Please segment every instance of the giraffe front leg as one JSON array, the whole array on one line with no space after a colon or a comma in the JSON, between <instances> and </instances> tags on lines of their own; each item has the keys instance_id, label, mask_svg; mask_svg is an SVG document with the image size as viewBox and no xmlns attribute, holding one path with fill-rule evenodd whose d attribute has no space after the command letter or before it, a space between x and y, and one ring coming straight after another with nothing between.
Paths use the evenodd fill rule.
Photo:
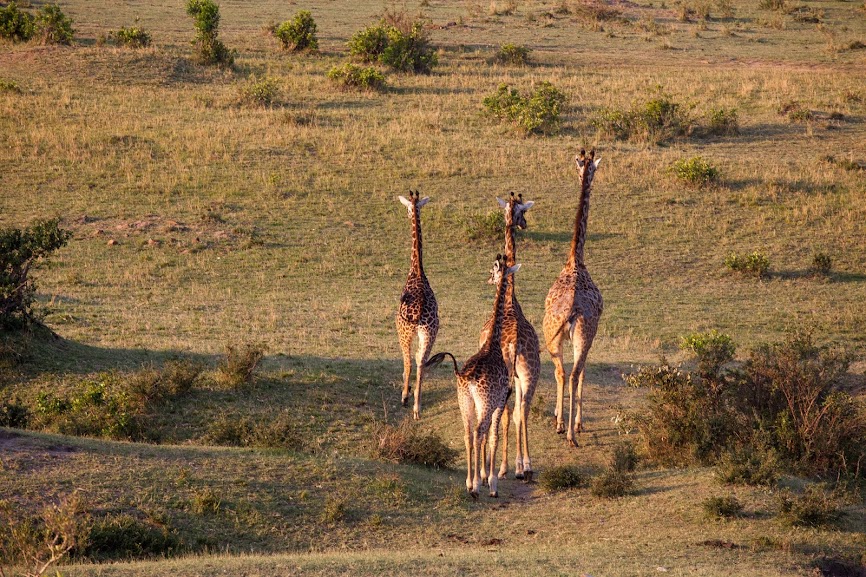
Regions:
<instances>
[{"instance_id":1,"label":"giraffe front leg","mask_svg":"<svg viewBox=\"0 0 866 577\"><path fill-rule=\"evenodd\" d=\"M400 344L402 353L403 365L403 382L401 400L403 407L408 406L411 369L411 333L407 334L406 330L398 325L398 329L400 334Z\"/></svg>"}]
</instances>

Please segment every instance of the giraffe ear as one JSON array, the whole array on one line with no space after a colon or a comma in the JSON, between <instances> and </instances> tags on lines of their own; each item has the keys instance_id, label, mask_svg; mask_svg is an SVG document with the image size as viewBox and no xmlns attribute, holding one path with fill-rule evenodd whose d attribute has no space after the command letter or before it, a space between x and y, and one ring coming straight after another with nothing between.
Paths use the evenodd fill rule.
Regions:
<instances>
[{"instance_id":1,"label":"giraffe ear","mask_svg":"<svg viewBox=\"0 0 866 577\"><path fill-rule=\"evenodd\" d=\"M508 268L505 272L505 276L511 275L515 273L521 268L521 264L519 263L517 264L516 264L512 267Z\"/></svg>"},{"instance_id":2,"label":"giraffe ear","mask_svg":"<svg viewBox=\"0 0 866 577\"><path fill-rule=\"evenodd\" d=\"M425 205L430 201L430 197L424 197L424 198L418 201L418 207L419 209Z\"/></svg>"},{"instance_id":3,"label":"giraffe ear","mask_svg":"<svg viewBox=\"0 0 866 577\"><path fill-rule=\"evenodd\" d=\"M402 196L398 196L398 198L403 205L410 209L412 208L413 203L404 197Z\"/></svg>"},{"instance_id":4,"label":"giraffe ear","mask_svg":"<svg viewBox=\"0 0 866 577\"><path fill-rule=\"evenodd\" d=\"M496 199L498 203L501 208L506 208L508 205L509 204L505 201L497 197Z\"/></svg>"},{"instance_id":5,"label":"giraffe ear","mask_svg":"<svg viewBox=\"0 0 866 577\"><path fill-rule=\"evenodd\" d=\"M527 210L533 206L534 205L534 201L526 201L526 202L521 205L521 206L523 210Z\"/></svg>"},{"instance_id":6,"label":"giraffe ear","mask_svg":"<svg viewBox=\"0 0 866 577\"><path fill-rule=\"evenodd\" d=\"M597 168L600 163L601 159L601 157L598 157L594 162L595 168Z\"/></svg>"}]
</instances>

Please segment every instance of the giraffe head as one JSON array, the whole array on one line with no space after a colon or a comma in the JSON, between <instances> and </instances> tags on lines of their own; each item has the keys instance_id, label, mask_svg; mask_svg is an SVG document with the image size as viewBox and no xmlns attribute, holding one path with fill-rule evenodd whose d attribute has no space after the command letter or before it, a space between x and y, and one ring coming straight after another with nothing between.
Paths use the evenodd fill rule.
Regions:
<instances>
[{"instance_id":1,"label":"giraffe head","mask_svg":"<svg viewBox=\"0 0 866 577\"><path fill-rule=\"evenodd\" d=\"M517 272L522 265L518 263L511 267L507 267L505 256L497 253L491 273L487 283L498 286L503 279Z\"/></svg>"},{"instance_id":2,"label":"giraffe head","mask_svg":"<svg viewBox=\"0 0 866 577\"><path fill-rule=\"evenodd\" d=\"M496 197L500 207L504 209L506 213L506 223L510 214L511 218L511 225L525 231L527 226L525 218L525 212L534 205L534 201L528 201L524 202L522 198L522 193L515 196L514 192L511 192L508 202Z\"/></svg>"},{"instance_id":3,"label":"giraffe head","mask_svg":"<svg viewBox=\"0 0 866 577\"><path fill-rule=\"evenodd\" d=\"M418 191L412 191L410 188L409 195L409 199L399 195L398 198L403 205L407 208L409 217L414 219L415 213L419 214L422 207L429 202L430 198L428 197L420 198L420 195Z\"/></svg>"},{"instance_id":4,"label":"giraffe head","mask_svg":"<svg viewBox=\"0 0 866 577\"><path fill-rule=\"evenodd\" d=\"M592 149L587 157L585 150L581 149L580 153L574 158L577 165L580 179L583 186L586 187L590 187L596 170L600 162L601 158L595 159L595 150Z\"/></svg>"}]
</instances>

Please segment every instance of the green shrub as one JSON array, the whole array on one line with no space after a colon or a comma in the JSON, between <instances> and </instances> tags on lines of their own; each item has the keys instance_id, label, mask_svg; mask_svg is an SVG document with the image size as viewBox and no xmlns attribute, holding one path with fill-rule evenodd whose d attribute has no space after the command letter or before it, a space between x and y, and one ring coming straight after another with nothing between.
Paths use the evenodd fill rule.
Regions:
<instances>
[{"instance_id":1,"label":"green shrub","mask_svg":"<svg viewBox=\"0 0 866 577\"><path fill-rule=\"evenodd\" d=\"M271 77L258 78L253 75L247 82L239 87L239 91L238 102L244 105L270 107L277 103L280 96L280 90L278 80Z\"/></svg>"},{"instance_id":2,"label":"green shrub","mask_svg":"<svg viewBox=\"0 0 866 577\"><path fill-rule=\"evenodd\" d=\"M24 42L28 41L33 37L34 31L34 18L30 13L20 10L16 2L14 0L4 7L0 7L0 38L6 39L15 42Z\"/></svg>"},{"instance_id":3,"label":"green shrub","mask_svg":"<svg viewBox=\"0 0 866 577\"><path fill-rule=\"evenodd\" d=\"M634 446L631 442L622 442L616 444L611 454L610 463L610 468L615 471L626 473L633 472L637 466L639 461L639 457L636 452Z\"/></svg>"},{"instance_id":4,"label":"green shrub","mask_svg":"<svg viewBox=\"0 0 866 577\"><path fill-rule=\"evenodd\" d=\"M219 362L216 373L216 382L224 388L237 389L244 385L252 382L254 372L259 363L264 356L264 345L256 343L246 343L238 347L231 345L226 345L224 358Z\"/></svg>"},{"instance_id":5,"label":"green shrub","mask_svg":"<svg viewBox=\"0 0 866 577\"><path fill-rule=\"evenodd\" d=\"M708 132L713 135L732 136L739 134L738 113L736 108L727 109L722 107L716 108L715 107L710 109L707 115Z\"/></svg>"},{"instance_id":6,"label":"green shrub","mask_svg":"<svg viewBox=\"0 0 866 577\"><path fill-rule=\"evenodd\" d=\"M385 89L386 85L385 76L378 70L372 67L360 67L350 63L346 63L342 65L333 67L328 73L328 78L340 84L345 87L379 91Z\"/></svg>"},{"instance_id":7,"label":"green shrub","mask_svg":"<svg viewBox=\"0 0 866 577\"><path fill-rule=\"evenodd\" d=\"M677 178L694 187L701 188L717 180L718 176L718 170L710 165L707 161L700 156L697 156L690 159L682 159L675 162L671 167L671 171Z\"/></svg>"},{"instance_id":8,"label":"green shrub","mask_svg":"<svg viewBox=\"0 0 866 577\"><path fill-rule=\"evenodd\" d=\"M622 497L632 493L634 490L634 481L633 476L623 471L619 471L612 469L608 469L601 474L593 478L590 487L591 494L596 497L609 499Z\"/></svg>"},{"instance_id":9,"label":"green shrub","mask_svg":"<svg viewBox=\"0 0 866 577\"><path fill-rule=\"evenodd\" d=\"M839 497L832 492L826 490L824 486L819 484L812 484L807 486L802 494L798 496L788 492L784 492L779 495L780 501L779 519L785 526L819 527L829 525L840 519L845 513L839 509Z\"/></svg>"},{"instance_id":10,"label":"green shrub","mask_svg":"<svg viewBox=\"0 0 866 577\"><path fill-rule=\"evenodd\" d=\"M576 488L584 487L587 483L586 477L575 467L568 465L557 465L552 466L541 472L539 479L539 483L544 490L548 492L556 492Z\"/></svg>"},{"instance_id":11,"label":"green shrub","mask_svg":"<svg viewBox=\"0 0 866 577\"><path fill-rule=\"evenodd\" d=\"M140 27L134 26L129 28L123 27L116 31L110 34L118 45L133 48L141 48L148 47L151 43L151 37L149 33Z\"/></svg>"},{"instance_id":12,"label":"green shrub","mask_svg":"<svg viewBox=\"0 0 866 577\"><path fill-rule=\"evenodd\" d=\"M176 530L149 520L142 520L129 513L109 513L95 519L85 542L73 553L75 558L96 562L139 559L170 555L178 552L181 548L181 542Z\"/></svg>"},{"instance_id":13,"label":"green shrub","mask_svg":"<svg viewBox=\"0 0 866 577\"><path fill-rule=\"evenodd\" d=\"M16 398L4 401L0 404L0 426L16 428L27 428L30 420L30 412L28 407L21 402L20 398Z\"/></svg>"},{"instance_id":14,"label":"green shrub","mask_svg":"<svg viewBox=\"0 0 866 577\"><path fill-rule=\"evenodd\" d=\"M233 65L235 52L228 49L218 37L218 32L220 17L218 5L212 0L188 0L186 7L187 14L193 18L196 34L192 42L196 49L198 61L204 64L212 64Z\"/></svg>"},{"instance_id":15,"label":"green shrub","mask_svg":"<svg viewBox=\"0 0 866 577\"><path fill-rule=\"evenodd\" d=\"M763 443L757 443L753 441L731 449L723 453L716 464L716 477L723 484L740 484L754 486L773 486L779 481L781 464L777 453L774 449L766 447Z\"/></svg>"},{"instance_id":16,"label":"green shrub","mask_svg":"<svg viewBox=\"0 0 866 577\"><path fill-rule=\"evenodd\" d=\"M32 307L35 299L36 285L29 273L46 261L49 255L65 245L71 236L71 232L60 228L58 219L37 221L25 229L12 228L0 229L0 329L11 330L24 328L33 322L39 322L39 313Z\"/></svg>"},{"instance_id":17,"label":"green shrub","mask_svg":"<svg viewBox=\"0 0 866 577\"><path fill-rule=\"evenodd\" d=\"M706 516L712 519L728 519L742 515L743 506L734 496L727 496L723 497L712 497L705 499L702 503L702 507Z\"/></svg>"},{"instance_id":18,"label":"green shrub","mask_svg":"<svg viewBox=\"0 0 866 577\"><path fill-rule=\"evenodd\" d=\"M831 272L832 266L832 260L830 256L823 252L814 252L811 268L811 272L816 275L821 275L826 276Z\"/></svg>"},{"instance_id":19,"label":"green shrub","mask_svg":"<svg viewBox=\"0 0 866 577\"><path fill-rule=\"evenodd\" d=\"M292 20L284 22L275 29L275 35L280 41L284 50L288 50L296 52L307 50L314 51L318 49L318 42L316 34L317 30L317 26L310 12L303 10L296 14Z\"/></svg>"},{"instance_id":20,"label":"green shrub","mask_svg":"<svg viewBox=\"0 0 866 577\"><path fill-rule=\"evenodd\" d=\"M458 456L458 452L446 445L439 436L434 433L423 432L415 422L407 418L396 426L385 423L381 423L376 426L374 433L374 446L373 453L376 458L402 463L410 463L439 468L447 468L454 459Z\"/></svg>"},{"instance_id":21,"label":"green shrub","mask_svg":"<svg viewBox=\"0 0 866 577\"><path fill-rule=\"evenodd\" d=\"M733 253L724 259L724 265L732 271L740 273L747 276L753 276L759 278L767 276L770 265L769 258L762 252L757 250L749 254L739 254Z\"/></svg>"},{"instance_id":22,"label":"green shrub","mask_svg":"<svg viewBox=\"0 0 866 577\"><path fill-rule=\"evenodd\" d=\"M693 122L690 117L686 106L673 100L671 96L661 92L658 96L646 102L633 104L629 110L620 110L609 108L601 108L593 118L592 124L595 128L616 138L642 142L664 143L680 136L685 136L691 133Z\"/></svg>"},{"instance_id":23,"label":"green shrub","mask_svg":"<svg viewBox=\"0 0 866 577\"><path fill-rule=\"evenodd\" d=\"M72 20L65 16L60 8L57 4L46 4L36 14L34 22L34 36L42 45L55 44L70 45L73 39L74 31L72 24Z\"/></svg>"},{"instance_id":24,"label":"green shrub","mask_svg":"<svg viewBox=\"0 0 866 577\"><path fill-rule=\"evenodd\" d=\"M521 95L513 88L504 83L500 84L496 92L484 98L483 104L488 114L502 121L509 121L525 134L555 132L559 127L559 118L567 97L549 82L542 82L535 87L532 93L526 96Z\"/></svg>"},{"instance_id":25,"label":"green shrub","mask_svg":"<svg viewBox=\"0 0 866 577\"><path fill-rule=\"evenodd\" d=\"M495 211L491 211L483 215L471 215L462 223L467 240L473 241L500 240L504 232L505 222L503 211L499 210Z\"/></svg>"},{"instance_id":26,"label":"green shrub","mask_svg":"<svg viewBox=\"0 0 866 577\"><path fill-rule=\"evenodd\" d=\"M701 376L707 378L716 377L724 364L733 360L736 349L734 342L728 334L720 333L715 329L706 333L695 333L681 338L680 345L681 350L690 350L695 354L698 360L698 371Z\"/></svg>"},{"instance_id":27,"label":"green shrub","mask_svg":"<svg viewBox=\"0 0 866 577\"><path fill-rule=\"evenodd\" d=\"M523 45L517 45L508 43L500 46L494 57L494 61L501 64L523 66L528 65L530 49Z\"/></svg>"},{"instance_id":28,"label":"green shrub","mask_svg":"<svg viewBox=\"0 0 866 577\"><path fill-rule=\"evenodd\" d=\"M362 30L354 34L348 43L348 45L351 56L364 62L376 62L387 46L388 42L388 29L384 23L373 24Z\"/></svg>"},{"instance_id":29,"label":"green shrub","mask_svg":"<svg viewBox=\"0 0 866 577\"><path fill-rule=\"evenodd\" d=\"M13 81L0 80L0 92L10 92L12 93L21 94L23 91L18 83Z\"/></svg>"}]
</instances>

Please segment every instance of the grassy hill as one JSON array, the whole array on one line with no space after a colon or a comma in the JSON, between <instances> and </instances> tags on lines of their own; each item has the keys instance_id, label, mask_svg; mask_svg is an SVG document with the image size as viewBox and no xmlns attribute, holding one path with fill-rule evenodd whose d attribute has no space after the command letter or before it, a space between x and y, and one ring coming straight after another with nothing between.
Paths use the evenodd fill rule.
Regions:
<instances>
[{"instance_id":1,"label":"grassy hill","mask_svg":"<svg viewBox=\"0 0 866 577\"><path fill-rule=\"evenodd\" d=\"M621 438L614 417L642 405L642 392L626 387L620 375L664 356L680 362L679 337L715 328L733 337L742 360L749 349L798 329L812 330L818 342L841 345L856 355L846 382L862 399L866 324L866 13L857 2L809 1L766 10L751 2L452 2L425 0L395 7L377 3L222 1L220 38L238 54L233 68L200 66L192 60L192 22L181 3L128 2L109 8L77 0L60 3L76 27L73 47L0 43L0 81L19 87L0 90L0 227L23 226L35 218L59 216L75 236L36 276L46 323L62 340L33 340L23 361L0 368L0 398L37 406L40 394L72 394L110 378L125 382L176 357L204 364L205 374L188 393L145 407L138 444L78 436L55 423L42 431L0 431L2 498L27 515L79 488L94 518L126 515L166 538L168 559L60 567L68 575L239 574L480 574L505 567L535 574L649 575L656 574L805 574L825 557L858 559L866 547L862 501L846 504L847 517L829 529L789 529L778 523L776 490L721 486L708 468L638 470L636 495L610 501L593 497L587 487L556 494L510 479L500 483L500 500L465 498L461 459L450 470L393 464L374 458L376 428L405 416L399 401L400 362L393 317L410 258L410 227L397 196L412 188L433 199L423 212L425 268L440 305L442 325L435 348L468 358L492 304L487 271L502 242L479 225L510 190L536 202L518 242L518 293L527 316L540 329L544 296L566 259L577 201L574 154L594 146L603 159L594 182L586 262L605 299L605 313L588 361L587 427L578 450L568 448L552 426L555 383L547 354L532 416L533 461L540 472L562 463L598 471ZM389 10L427 16L440 63L430 75L389 75L384 93L340 90L326 73L348 59L347 39ZM568 96L559 132L529 137L485 115L481 101L505 82L524 92L547 80ZM438 370L426 381L421 428L463 451L451 371ZM617 136L604 120L655 101L676 105L683 133L662 140ZM227 344L261 343L266 354L253 383L234 390L214 384L213 370ZM299 55L283 52L265 29L303 9L310 9L319 27L320 52ZM720 174L710 187L688 186L670 171L676 160L704 157ZM224 447L237 422L286 435L272 448ZM736 494L747 514L732 521L706 521L700 503L722 494ZM769 257L769 274L761 280L733 274L724 264L726 257L757 251ZM152 47L131 51L99 39L135 22L153 35ZM244 102L242 89L266 77L280 90L272 107ZM496 65L492 56L504 42L531 48L528 66ZM710 135L714 113L736 109L737 131ZM816 253L830 255L833 268L821 276L811 272ZM786 476L782 487L800 489L804 480Z\"/></svg>"}]
</instances>

